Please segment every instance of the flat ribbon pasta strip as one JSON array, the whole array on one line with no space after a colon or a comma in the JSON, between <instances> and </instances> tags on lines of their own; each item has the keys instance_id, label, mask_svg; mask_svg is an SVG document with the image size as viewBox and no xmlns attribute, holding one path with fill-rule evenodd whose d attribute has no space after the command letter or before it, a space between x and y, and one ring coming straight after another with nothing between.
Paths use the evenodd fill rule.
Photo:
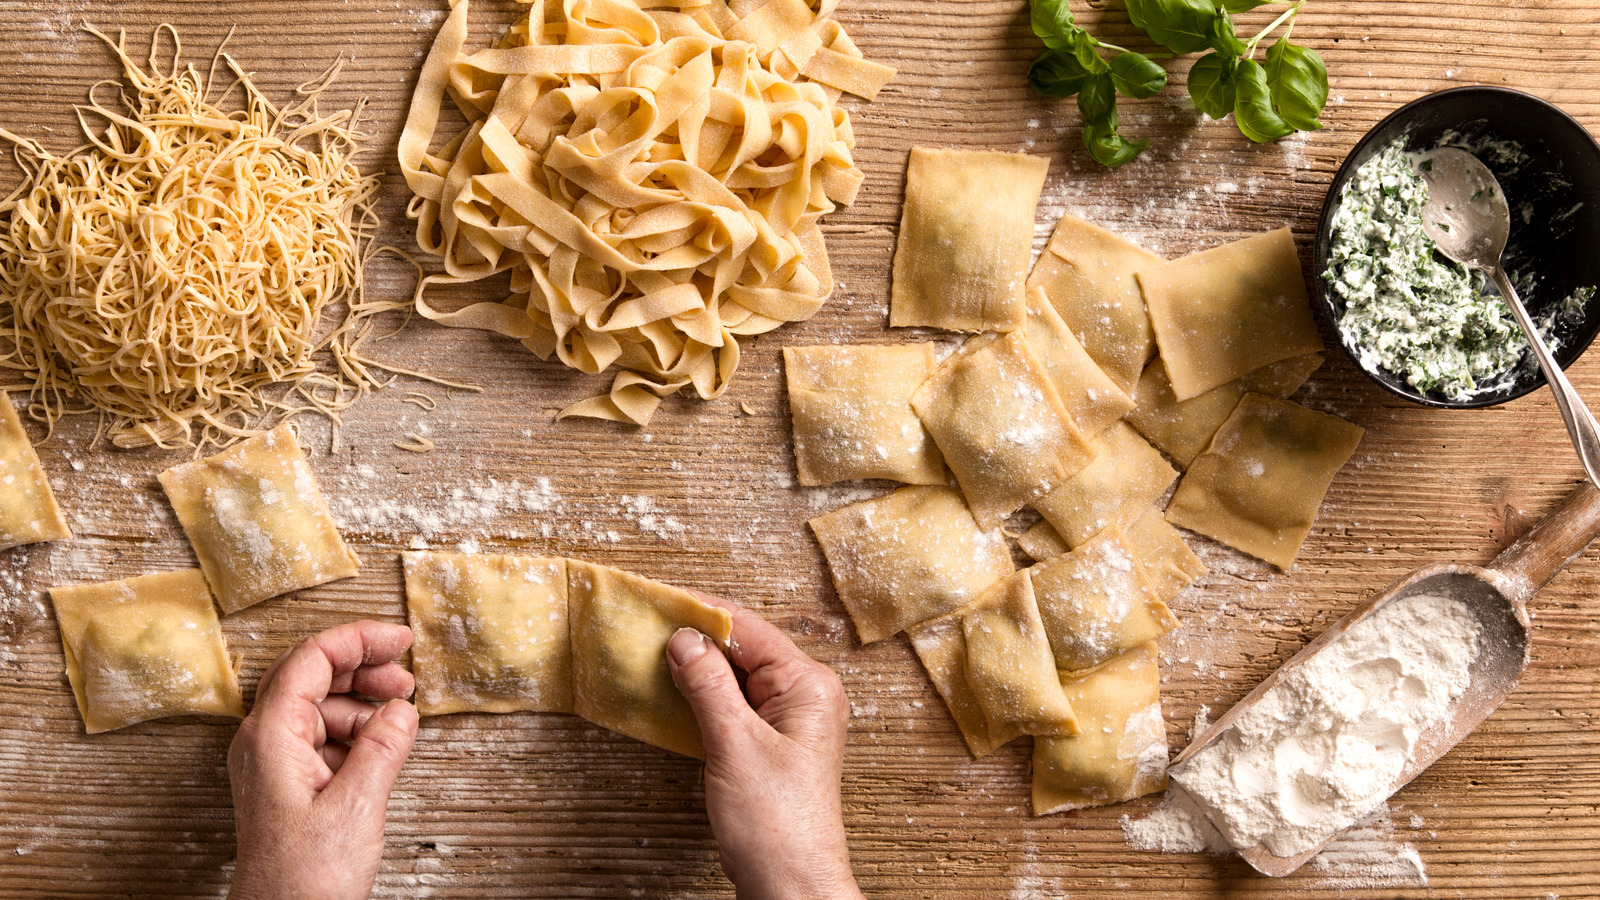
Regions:
<instances>
[{"instance_id":1,"label":"flat ribbon pasta strip","mask_svg":"<svg viewBox=\"0 0 1600 900\"><path fill-rule=\"evenodd\" d=\"M894 71L867 61L830 15L835 2L712 0L540 0L490 48L466 53L468 1L458 0L426 59L399 145L400 166L415 197L409 208L421 248L442 258L445 273L422 280L415 298L418 313L443 325L484 329L519 339L534 353L590 374L621 368L609 393L566 407L558 417L587 416L644 425L666 394L689 388L705 400L722 394L739 362L738 335L756 335L815 314L834 286L818 219L853 200L863 178L851 155L854 140L848 115L835 104L841 89L871 98ZM511 297L448 311L427 302L433 285L475 281L510 270ZM442 147L431 151L447 89L471 124Z\"/></svg>"}]
</instances>

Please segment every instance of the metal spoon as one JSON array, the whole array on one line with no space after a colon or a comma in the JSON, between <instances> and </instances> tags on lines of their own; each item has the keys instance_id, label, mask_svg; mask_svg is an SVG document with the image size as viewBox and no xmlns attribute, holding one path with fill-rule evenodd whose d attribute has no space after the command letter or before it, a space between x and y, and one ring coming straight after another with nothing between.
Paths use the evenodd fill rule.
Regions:
<instances>
[{"instance_id":1,"label":"metal spoon","mask_svg":"<svg viewBox=\"0 0 1600 900\"><path fill-rule=\"evenodd\" d=\"M1234 722L1280 682L1286 673L1305 663L1355 625L1391 601L1417 594L1445 595L1463 601L1480 624L1480 648L1467 689L1449 708L1445 721L1421 735L1401 773L1389 787L1388 795L1400 789L1477 728L1516 687L1529 662L1530 643L1527 601L1600 535L1600 491L1588 483L1582 483L1564 502L1485 567L1446 563L1431 565L1411 572L1363 603L1316 638L1273 673L1171 761L1175 772L1196 754L1223 736ZM1292 857L1278 857L1262 845L1234 848L1252 867L1269 876L1288 875L1320 852L1333 835L1321 845ZM1183 792L1175 781L1168 790Z\"/></svg>"},{"instance_id":2,"label":"metal spoon","mask_svg":"<svg viewBox=\"0 0 1600 900\"><path fill-rule=\"evenodd\" d=\"M1458 148L1444 148L1428 153L1423 173L1430 195L1422 213L1424 230L1444 256L1488 274L1520 325L1551 388L1573 444L1590 481L1600 487L1600 427L1544 343L1502 267L1501 258L1509 233L1509 208L1503 191L1491 171L1473 155Z\"/></svg>"}]
</instances>

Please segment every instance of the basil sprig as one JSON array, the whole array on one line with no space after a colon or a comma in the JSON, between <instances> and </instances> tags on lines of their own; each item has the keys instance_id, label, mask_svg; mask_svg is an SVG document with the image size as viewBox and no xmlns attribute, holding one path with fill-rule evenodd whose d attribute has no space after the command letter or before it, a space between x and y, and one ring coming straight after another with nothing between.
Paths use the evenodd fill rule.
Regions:
<instances>
[{"instance_id":1,"label":"basil sprig","mask_svg":"<svg viewBox=\"0 0 1600 900\"><path fill-rule=\"evenodd\" d=\"M1298 0L1262 31L1245 40L1238 37L1231 14L1268 4L1274 0L1126 0L1131 21L1174 55L1210 51L1195 62L1188 75L1188 90L1198 109L1216 120L1232 114L1241 133L1254 142L1271 142L1294 132L1321 129L1319 116L1328 96L1327 70L1318 53L1288 40L1296 15L1306 0ZM1028 69L1030 83L1041 95L1062 98L1076 94L1084 123L1083 140L1095 160L1107 166L1119 166L1136 157L1149 144L1147 139L1128 140L1118 132L1116 94L1140 99L1155 94L1166 85L1166 72L1148 56L1099 41L1076 24L1067 0L1030 0L1031 27L1048 48ZM1282 25L1284 32L1264 53L1264 63L1254 60L1259 45ZM1110 51L1109 61L1100 51Z\"/></svg>"}]
</instances>

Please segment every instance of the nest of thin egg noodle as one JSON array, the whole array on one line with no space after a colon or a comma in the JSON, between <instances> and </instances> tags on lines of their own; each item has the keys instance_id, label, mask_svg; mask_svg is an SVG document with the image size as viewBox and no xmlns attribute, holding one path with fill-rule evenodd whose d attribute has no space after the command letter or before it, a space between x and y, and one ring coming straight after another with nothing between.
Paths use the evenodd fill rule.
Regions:
<instances>
[{"instance_id":1,"label":"nest of thin egg noodle","mask_svg":"<svg viewBox=\"0 0 1600 900\"><path fill-rule=\"evenodd\" d=\"M379 181L356 168L358 107L322 116L316 101L337 74L337 64L280 108L267 99L220 46L206 75L179 63L178 33L169 26L157 28L146 68L129 58L122 43L86 26L112 49L122 64L126 83L113 106L101 103L92 89L89 104L77 110L87 143L63 157L1 129L0 136L14 142L26 181L0 205L0 365L31 380L31 414L53 425L63 414L98 413L102 431L119 447L223 446L297 412L315 410L335 418L377 381L358 349L377 313L398 306L364 301L361 276L376 218L369 203ZM171 62L161 72L156 45L164 32L173 40ZM241 96L238 109L225 112L212 101ZM214 94L219 67L231 83Z\"/></svg>"}]
</instances>

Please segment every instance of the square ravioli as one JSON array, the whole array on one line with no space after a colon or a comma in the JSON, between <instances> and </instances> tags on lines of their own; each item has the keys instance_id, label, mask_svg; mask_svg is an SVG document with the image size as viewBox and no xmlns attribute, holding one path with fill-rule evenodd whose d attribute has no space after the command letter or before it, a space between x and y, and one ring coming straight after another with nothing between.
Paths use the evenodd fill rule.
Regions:
<instances>
[{"instance_id":1,"label":"square ravioli","mask_svg":"<svg viewBox=\"0 0 1600 900\"><path fill-rule=\"evenodd\" d=\"M1164 494L1178 476L1178 472L1128 424L1119 421L1092 442L1099 446L1094 461L1065 480L1049 493L1033 502L1033 506L1055 529L1068 548L1075 548L1106 527L1128 525Z\"/></svg>"},{"instance_id":2,"label":"square ravioli","mask_svg":"<svg viewBox=\"0 0 1600 900\"><path fill-rule=\"evenodd\" d=\"M206 580L198 569L190 569L142 576L116 582L56 587L49 590L63 642L67 672L87 734L101 733L152 719L191 714L244 718L245 711L234 662L230 660Z\"/></svg>"},{"instance_id":3,"label":"square ravioli","mask_svg":"<svg viewBox=\"0 0 1600 900\"><path fill-rule=\"evenodd\" d=\"M910 626L954 610L975 600L994 583L1016 571L1003 532L981 530L960 494L946 487L918 486L902 488L881 498L853 504L809 520L828 563L833 582L863 645L888 637Z\"/></svg>"},{"instance_id":4,"label":"square ravioli","mask_svg":"<svg viewBox=\"0 0 1600 900\"><path fill-rule=\"evenodd\" d=\"M912 395L938 364L933 344L785 347L784 356L799 484L808 486L863 479L885 479L911 484L944 484L947 477L939 451L909 404Z\"/></svg>"},{"instance_id":5,"label":"square ravioli","mask_svg":"<svg viewBox=\"0 0 1600 900\"><path fill-rule=\"evenodd\" d=\"M231 613L276 596L355 575L360 562L343 541L291 427L286 423L211 457L176 466L158 475L224 613Z\"/></svg>"},{"instance_id":6,"label":"square ravioli","mask_svg":"<svg viewBox=\"0 0 1600 900\"><path fill-rule=\"evenodd\" d=\"M47 477L7 393L0 390L0 551L24 544L72 538L72 534L56 502Z\"/></svg>"},{"instance_id":7,"label":"square ravioli","mask_svg":"<svg viewBox=\"0 0 1600 900\"><path fill-rule=\"evenodd\" d=\"M959 331L1010 331L1020 326L1024 316L1024 286L1031 257L1037 203L1049 165L1044 157L992 151L937 150L917 147L910 150L901 223L894 257L889 326L928 326Z\"/></svg>"},{"instance_id":8,"label":"square ravioli","mask_svg":"<svg viewBox=\"0 0 1600 900\"><path fill-rule=\"evenodd\" d=\"M1155 349L1154 337L1135 272L1164 263L1164 259L1113 233L1070 215L1063 216L1029 277L1027 287L1042 289L1058 313L1106 375L1124 391L1130 393Z\"/></svg>"},{"instance_id":9,"label":"square ravioli","mask_svg":"<svg viewBox=\"0 0 1600 900\"><path fill-rule=\"evenodd\" d=\"M1168 506L1166 517L1173 524L1204 535L1286 570L1292 565L1312 525L1331 480L1356 449L1364 430L1336 417L1311 410L1291 402L1258 394L1246 394L1204 453L1193 461Z\"/></svg>"},{"instance_id":10,"label":"square ravioli","mask_svg":"<svg viewBox=\"0 0 1600 900\"><path fill-rule=\"evenodd\" d=\"M1122 530L1110 527L1075 550L1030 567L1037 603L1060 670L1071 673L1086 670L1170 631L1178 623L1156 593Z\"/></svg>"},{"instance_id":11,"label":"square ravioli","mask_svg":"<svg viewBox=\"0 0 1600 900\"><path fill-rule=\"evenodd\" d=\"M1285 228L1207 250L1175 261L1144 268L1137 273L1160 353L1177 400L1188 400L1271 363L1324 350L1310 308L1299 258L1289 231Z\"/></svg>"},{"instance_id":12,"label":"square ravioli","mask_svg":"<svg viewBox=\"0 0 1600 900\"><path fill-rule=\"evenodd\" d=\"M1189 585L1207 573L1207 567L1191 549L1176 528L1168 523L1161 510L1151 507L1124 530L1128 544L1159 599L1165 602L1172 600Z\"/></svg>"},{"instance_id":13,"label":"square ravioli","mask_svg":"<svg viewBox=\"0 0 1600 900\"><path fill-rule=\"evenodd\" d=\"M913 647L937 691L944 701L973 757L980 758L1021 735L1021 730L1014 724L1007 724L992 730L977 695L968 680L966 672L967 650L964 627L961 615L958 611L906 628Z\"/></svg>"},{"instance_id":14,"label":"square ravioli","mask_svg":"<svg viewBox=\"0 0 1600 900\"><path fill-rule=\"evenodd\" d=\"M990 733L1004 733L1014 728L1027 735L1069 735L1078 733L1078 723L1061 688L1051 647L1042 624L1028 573L1023 571L1006 578L960 612L967 651L966 668L967 681L985 715Z\"/></svg>"},{"instance_id":15,"label":"square ravioli","mask_svg":"<svg viewBox=\"0 0 1600 900\"><path fill-rule=\"evenodd\" d=\"M689 592L609 567L567 559L569 614L574 713L593 723L660 748L704 760L705 754L697 718L671 678L666 655L667 643L680 627L694 628L712 639L725 653L731 634L731 613L705 603Z\"/></svg>"},{"instance_id":16,"label":"square ravioli","mask_svg":"<svg viewBox=\"0 0 1600 900\"><path fill-rule=\"evenodd\" d=\"M1064 690L1079 714L1082 733L1070 738L1035 738L1033 755L1032 804L1034 816L1121 802L1165 789L1168 750L1159 694L1160 684L1156 646L1147 642L1084 674L1063 679Z\"/></svg>"},{"instance_id":17,"label":"square ravioli","mask_svg":"<svg viewBox=\"0 0 1600 900\"><path fill-rule=\"evenodd\" d=\"M1161 359L1153 360L1143 374L1134 392L1135 409L1125 417L1148 441L1165 452L1184 469L1202 452L1245 393L1255 392L1285 399L1294 393L1323 362L1323 354L1317 353L1292 357L1263 367L1238 379L1185 401L1178 401L1173 392Z\"/></svg>"},{"instance_id":18,"label":"square ravioli","mask_svg":"<svg viewBox=\"0 0 1600 900\"><path fill-rule=\"evenodd\" d=\"M426 716L468 711L502 713L520 710L573 713L571 660L567 602L568 583L565 559L438 552L404 553L407 612L413 635L412 655L418 712Z\"/></svg>"},{"instance_id":19,"label":"square ravioli","mask_svg":"<svg viewBox=\"0 0 1600 900\"><path fill-rule=\"evenodd\" d=\"M1041 496L1092 461L1094 451L1064 409L1056 391L1020 334L1014 332L969 352L960 352L945 362L912 398L912 405L942 453L982 528L997 529L1010 514Z\"/></svg>"}]
</instances>

